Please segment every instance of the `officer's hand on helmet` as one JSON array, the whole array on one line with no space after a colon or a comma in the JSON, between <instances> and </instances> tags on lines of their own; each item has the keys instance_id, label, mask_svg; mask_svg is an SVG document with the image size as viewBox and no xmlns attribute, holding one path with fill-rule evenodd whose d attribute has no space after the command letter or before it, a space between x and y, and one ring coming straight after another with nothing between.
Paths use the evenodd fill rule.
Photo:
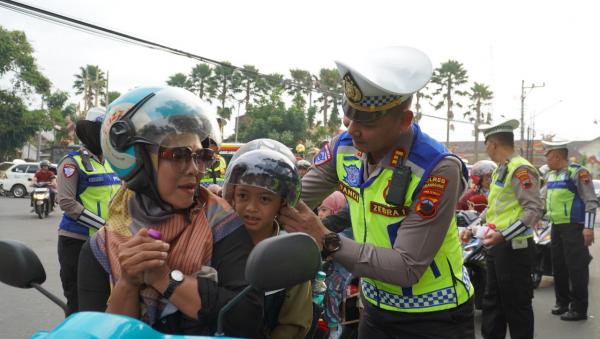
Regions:
<instances>
[{"instance_id":1,"label":"officer's hand on helmet","mask_svg":"<svg viewBox=\"0 0 600 339\"><path fill-rule=\"evenodd\" d=\"M483 240L483 245L488 248L498 245L505 241L504 238L500 232L494 231L489 231Z\"/></svg>"},{"instance_id":2,"label":"officer's hand on helmet","mask_svg":"<svg viewBox=\"0 0 600 339\"><path fill-rule=\"evenodd\" d=\"M295 208L286 206L281 209L279 219L283 224L287 232L303 232L312 236L321 250L322 246L322 239L325 234L330 233L321 222L319 218L303 201L299 201Z\"/></svg>"},{"instance_id":3,"label":"officer's hand on helmet","mask_svg":"<svg viewBox=\"0 0 600 339\"><path fill-rule=\"evenodd\" d=\"M460 233L460 238L463 243L469 243L471 240L473 236L473 235L472 231L468 228L463 228Z\"/></svg>"},{"instance_id":4,"label":"officer's hand on helmet","mask_svg":"<svg viewBox=\"0 0 600 339\"><path fill-rule=\"evenodd\" d=\"M584 241L585 246L589 246L593 244L595 239L594 238L594 233L593 229L589 229L585 228L583 231L583 235Z\"/></svg>"},{"instance_id":5,"label":"officer's hand on helmet","mask_svg":"<svg viewBox=\"0 0 600 339\"><path fill-rule=\"evenodd\" d=\"M165 266L169 248L169 244L162 241L151 238L148 234L148 230L143 228L127 241L119 245L118 252L118 258L120 265L122 278L131 285L138 286L144 283L144 271L150 270Z\"/></svg>"}]
</instances>

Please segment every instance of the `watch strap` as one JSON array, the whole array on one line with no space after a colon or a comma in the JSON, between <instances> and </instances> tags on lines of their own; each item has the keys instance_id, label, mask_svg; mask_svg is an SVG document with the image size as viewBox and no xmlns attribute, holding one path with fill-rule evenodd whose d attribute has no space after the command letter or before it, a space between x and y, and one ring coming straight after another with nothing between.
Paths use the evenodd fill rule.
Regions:
<instances>
[{"instance_id":1,"label":"watch strap","mask_svg":"<svg viewBox=\"0 0 600 339\"><path fill-rule=\"evenodd\" d=\"M179 281L175 280L169 275L169 283L166 289L162 294L163 298L168 299L171 297L175 290L183 281Z\"/></svg>"}]
</instances>

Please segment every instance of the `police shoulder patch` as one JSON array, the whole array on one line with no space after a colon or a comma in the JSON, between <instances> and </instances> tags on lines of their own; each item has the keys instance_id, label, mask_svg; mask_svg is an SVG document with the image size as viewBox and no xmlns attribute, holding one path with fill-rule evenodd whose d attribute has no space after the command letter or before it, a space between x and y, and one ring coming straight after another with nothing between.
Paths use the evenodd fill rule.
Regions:
<instances>
[{"instance_id":1,"label":"police shoulder patch","mask_svg":"<svg viewBox=\"0 0 600 339\"><path fill-rule=\"evenodd\" d=\"M443 193L447 187L448 183L448 178L441 176L429 176L425 182L417 199L415 209L417 214L426 219L434 218L437 214L439 204Z\"/></svg>"},{"instance_id":2,"label":"police shoulder patch","mask_svg":"<svg viewBox=\"0 0 600 339\"><path fill-rule=\"evenodd\" d=\"M522 189L529 189L533 186L533 182L529 173L526 169L521 169L516 172L515 175L519 181L520 185Z\"/></svg>"},{"instance_id":3,"label":"police shoulder patch","mask_svg":"<svg viewBox=\"0 0 600 339\"><path fill-rule=\"evenodd\" d=\"M319 166L324 164L328 162L332 159L332 155L330 149L329 144L326 144L321 150L319 154L316 155L314 159L314 164L315 166Z\"/></svg>"},{"instance_id":4,"label":"police shoulder patch","mask_svg":"<svg viewBox=\"0 0 600 339\"><path fill-rule=\"evenodd\" d=\"M68 178L72 177L75 173L77 169L76 169L75 165L71 164L65 164L63 167L63 175L67 178Z\"/></svg>"}]
</instances>

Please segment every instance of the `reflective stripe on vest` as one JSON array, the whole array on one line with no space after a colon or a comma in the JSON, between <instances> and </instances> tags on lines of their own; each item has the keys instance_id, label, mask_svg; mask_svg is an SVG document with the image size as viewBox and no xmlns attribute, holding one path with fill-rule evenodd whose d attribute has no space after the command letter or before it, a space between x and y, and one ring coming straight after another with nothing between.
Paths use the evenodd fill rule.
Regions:
<instances>
[{"instance_id":1,"label":"reflective stripe on vest","mask_svg":"<svg viewBox=\"0 0 600 339\"><path fill-rule=\"evenodd\" d=\"M547 180L547 186L546 207L547 213L551 221L555 224L583 224L585 217L585 206L582 200L577 193L577 189L574 181L578 170L582 167L577 164L572 164L567 167L566 171L552 171L548 173Z\"/></svg>"},{"instance_id":2,"label":"reflective stripe on vest","mask_svg":"<svg viewBox=\"0 0 600 339\"><path fill-rule=\"evenodd\" d=\"M337 174L339 182L338 189L346 195L350 210L354 239L360 243L369 243L378 247L392 248L402 221L419 191L424 181L438 161L447 156L451 156L441 145L421 132L417 126L413 125L415 138L406 163L412 170L412 178L408 188L404 207L392 206L385 202L385 195L394 170L385 167L377 176L370 178L367 182L363 182L363 161L356 155L357 151L352 145L351 137L346 133L341 134L333 150ZM361 279L362 293L370 303L383 309L410 313L429 312L453 308L467 301L474 292L463 266L462 248L459 241L455 218L453 218L442 244L430 266L414 286L404 287L365 277Z\"/></svg>"},{"instance_id":3,"label":"reflective stripe on vest","mask_svg":"<svg viewBox=\"0 0 600 339\"><path fill-rule=\"evenodd\" d=\"M535 170L533 166L525 159L517 155L511 159L507 165L507 172L503 182L499 176L499 172L497 168L492 175L492 182L490 186L490 191L488 197L488 208L486 214L486 219L487 223L495 225L498 231L502 231L517 221L521 216L524 210L519 203L511 185L512 178L515 170L522 166L527 166L531 169ZM514 239L526 239L532 237L532 231L529 227L526 232Z\"/></svg>"},{"instance_id":4,"label":"reflective stripe on vest","mask_svg":"<svg viewBox=\"0 0 600 339\"><path fill-rule=\"evenodd\" d=\"M79 151L68 154L65 158L71 158L76 162L78 169L78 184L76 196L76 200L80 202L85 209L99 216L105 220L108 218L108 206L111 199L118 190L120 186L120 180L106 160L103 165L90 156L90 162L94 169L93 171L87 171L83 165L81 156ZM64 214L58 228L66 231L89 236L93 235L96 231L78 223L66 214Z\"/></svg>"}]
</instances>

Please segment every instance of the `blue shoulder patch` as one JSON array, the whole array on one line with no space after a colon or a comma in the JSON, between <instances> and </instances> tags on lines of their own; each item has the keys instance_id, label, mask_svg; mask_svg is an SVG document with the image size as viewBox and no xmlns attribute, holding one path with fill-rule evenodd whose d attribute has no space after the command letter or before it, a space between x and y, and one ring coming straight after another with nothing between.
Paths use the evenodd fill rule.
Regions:
<instances>
[{"instance_id":1,"label":"blue shoulder patch","mask_svg":"<svg viewBox=\"0 0 600 339\"><path fill-rule=\"evenodd\" d=\"M324 164L328 162L332 159L332 153L330 150L329 144L326 144L321 150L319 154L315 156L314 161L313 160L315 166L319 166Z\"/></svg>"}]
</instances>

